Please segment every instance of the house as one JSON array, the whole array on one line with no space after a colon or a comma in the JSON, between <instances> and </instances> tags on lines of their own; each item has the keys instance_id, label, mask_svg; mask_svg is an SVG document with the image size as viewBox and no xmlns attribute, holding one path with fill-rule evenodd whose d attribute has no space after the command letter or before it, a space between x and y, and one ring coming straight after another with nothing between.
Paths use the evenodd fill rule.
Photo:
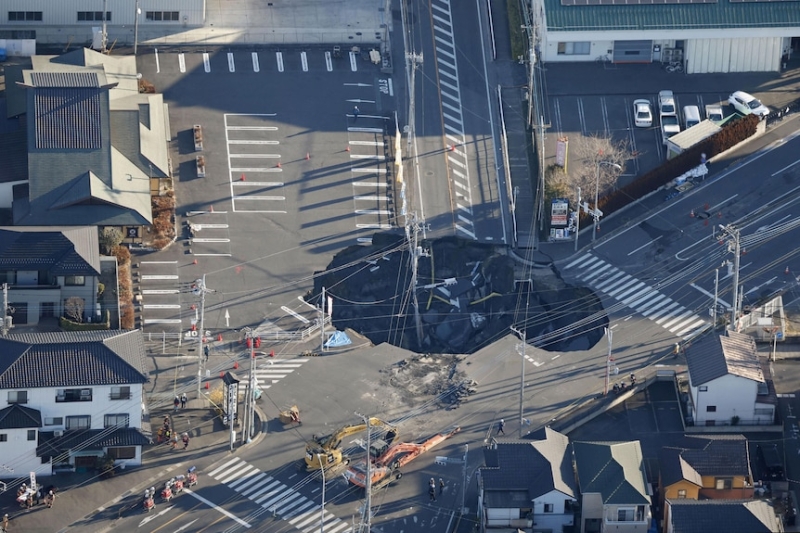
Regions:
<instances>
[{"instance_id":1,"label":"house","mask_svg":"<svg viewBox=\"0 0 800 533\"><path fill-rule=\"evenodd\" d=\"M574 463L581 500L581 516L580 533L603 533L608 532L631 533L646 533L651 521L651 498L639 441L627 442L573 442Z\"/></svg>"},{"instance_id":2,"label":"house","mask_svg":"<svg viewBox=\"0 0 800 533\"><path fill-rule=\"evenodd\" d=\"M532 61L557 62L606 60L615 63L641 63L677 61L683 65L687 73L707 73L765 71L778 72L800 37L800 10L787 2L744 2L733 0L676 0L667 2L656 0L530 0L530 15L536 38Z\"/></svg>"},{"instance_id":3,"label":"house","mask_svg":"<svg viewBox=\"0 0 800 533\"><path fill-rule=\"evenodd\" d=\"M170 138L167 107L160 94L140 94L135 56L110 56L87 49L78 49L61 56L32 56L30 68L18 66L7 69L7 116L11 117L24 115L18 130L5 133L0 146L18 147L4 154L9 161L9 177L0 169L0 204L11 204L14 225L73 226L87 225L120 227L127 237L138 237L142 227L152 223L151 190L159 191L159 179L171 175L167 143ZM21 162L27 161L27 181L19 182ZM11 143L13 136L25 136L24 146Z\"/></svg>"},{"instance_id":4,"label":"house","mask_svg":"<svg viewBox=\"0 0 800 533\"><path fill-rule=\"evenodd\" d=\"M539 439L532 442L503 442L484 450L485 466L479 470L479 511L482 533L490 532L507 531L511 528L523 528L527 531L546 533L561 533L564 527L573 525L576 499L577 495L568 438L552 429L544 428L538 435Z\"/></svg>"},{"instance_id":5,"label":"house","mask_svg":"<svg viewBox=\"0 0 800 533\"><path fill-rule=\"evenodd\" d=\"M777 516L774 508L769 501L761 500L667 500L667 505L670 509L670 521L665 529L661 529L666 533L705 533L718 531L728 533L780 533L784 531L782 520Z\"/></svg>"},{"instance_id":6,"label":"house","mask_svg":"<svg viewBox=\"0 0 800 533\"><path fill-rule=\"evenodd\" d=\"M144 344L141 330L12 334L0 339L0 437L0 477L17 478L30 472L40 475L50 475L57 471L93 468L97 457L107 454L119 463L138 466L142 460L142 447L151 441L142 431L143 409L143 384L148 381Z\"/></svg>"},{"instance_id":7,"label":"house","mask_svg":"<svg viewBox=\"0 0 800 533\"><path fill-rule=\"evenodd\" d=\"M689 381L689 399L693 423L698 426L731 425L768 425L774 423L777 400L771 384L765 377L753 337L728 330L725 334L708 336L686 350Z\"/></svg>"},{"instance_id":8,"label":"house","mask_svg":"<svg viewBox=\"0 0 800 533\"><path fill-rule=\"evenodd\" d=\"M8 306L14 325L36 324L43 318L65 316L65 302L71 298L79 298L83 305L83 320L94 319L96 312L100 266L97 227L74 227L58 229L51 227L28 226L24 227L0 227L0 284L8 284Z\"/></svg>"},{"instance_id":9,"label":"house","mask_svg":"<svg viewBox=\"0 0 800 533\"><path fill-rule=\"evenodd\" d=\"M716 435L712 436L687 436L685 447L664 447L659 453L659 482L661 507L664 511L664 525L669 523L668 510L664 500L694 500L707 499L744 500L753 498L754 494L753 478L750 466L749 442L741 435Z\"/></svg>"}]
</instances>

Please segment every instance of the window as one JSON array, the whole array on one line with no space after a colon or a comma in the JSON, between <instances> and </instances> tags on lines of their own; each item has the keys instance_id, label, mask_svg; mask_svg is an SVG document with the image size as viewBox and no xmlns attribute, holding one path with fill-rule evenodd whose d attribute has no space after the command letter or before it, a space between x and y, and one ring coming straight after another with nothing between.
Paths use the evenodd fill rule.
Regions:
<instances>
[{"instance_id":1,"label":"window","mask_svg":"<svg viewBox=\"0 0 800 533\"><path fill-rule=\"evenodd\" d=\"M6 434L0 434L0 442L7 442L8 440L8 435Z\"/></svg>"},{"instance_id":2,"label":"window","mask_svg":"<svg viewBox=\"0 0 800 533\"><path fill-rule=\"evenodd\" d=\"M732 478L715 478L715 488L718 490L726 490L732 488Z\"/></svg>"},{"instance_id":3,"label":"window","mask_svg":"<svg viewBox=\"0 0 800 533\"><path fill-rule=\"evenodd\" d=\"M33 11L8 11L8 22L19 21L42 21L43 12Z\"/></svg>"},{"instance_id":4,"label":"window","mask_svg":"<svg viewBox=\"0 0 800 533\"><path fill-rule=\"evenodd\" d=\"M27 430L27 440L30 441L35 441L36 439L36 430L32 430Z\"/></svg>"},{"instance_id":5,"label":"window","mask_svg":"<svg viewBox=\"0 0 800 533\"><path fill-rule=\"evenodd\" d=\"M712 406L710 405L706 407L706 412L716 412L717 410L716 406Z\"/></svg>"},{"instance_id":6,"label":"window","mask_svg":"<svg viewBox=\"0 0 800 533\"><path fill-rule=\"evenodd\" d=\"M85 276L65 276L65 286L85 286Z\"/></svg>"},{"instance_id":7,"label":"window","mask_svg":"<svg viewBox=\"0 0 800 533\"><path fill-rule=\"evenodd\" d=\"M7 400L9 404L20 403L24 404L28 402L27 391L9 391Z\"/></svg>"},{"instance_id":8,"label":"window","mask_svg":"<svg viewBox=\"0 0 800 533\"><path fill-rule=\"evenodd\" d=\"M69 402L88 401L92 401L92 389L88 388L84 389L58 389L57 391L56 402Z\"/></svg>"},{"instance_id":9,"label":"window","mask_svg":"<svg viewBox=\"0 0 800 533\"><path fill-rule=\"evenodd\" d=\"M554 506L553 504L545 503L544 506L544 513L553 513L554 511Z\"/></svg>"},{"instance_id":10,"label":"window","mask_svg":"<svg viewBox=\"0 0 800 533\"><path fill-rule=\"evenodd\" d=\"M128 427L129 423L129 414L108 414L104 416L104 428L117 427Z\"/></svg>"},{"instance_id":11,"label":"window","mask_svg":"<svg viewBox=\"0 0 800 533\"><path fill-rule=\"evenodd\" d=\"M67 416L65 428L68 430L85 429L89 429L91 426L91 415L81 415L79 416Z\"/></svg>"},{"instance_id":12,"label":"window","mask_svg":"<svg viewBox=\"0 0 800 533\"><path fill-rule=\"evenodd\" d=\"M44 420L44 425L47 426L62 426L63 424L63 417L53 417L47 418L47 416Z\"/></svg>"},{"instance_id":13,"label":"window","mask_svg":"<svg viewBox=\"0 0 800 533\"><path fill-rule=\"evenodd\" d=\"M129 386L112 386L111 389L110 399L113 400L130 399L131 395Z\"/></svg>"},{"instance_id":14,"label":"window","mask_svg":"<svg viewBox=\"0 0 800 533\"><path fill-rule=\"evenodd\" d=\"M705 385L703 385L698 388L699 392L706 392L708 391L708 387Z\"/></svg>"},{"instance_id":15,"label":"window","mask_svg":"<svg viewBox=\"0 0 800 533\"><path fill-rule=\"evenodd\" d=\"M591 51L591 42L559 42L557 46L557 55L590 55Z\"/></svg>"},{"instance_id":16,"label":"window","mask_svg":"<svg viewBox=\"0 0 800 533\"><path fill-rule=\"evenodd\" d=\"M680 489L677 491L677 495L678 499L685 499L687 495L687 493L685 489Z\"/></svg>"},{"instance_id":17,"label":"window","mask_svg":"<svg viewBox=\"0 0 800 533\"><path fill-rule=\"evenodd\" d=\"M7 283L10 285L16 284L16 271L0 271L0 283Z\"/></svg>"},{"instance_id":18,"label":"window","mask_svg":"<svg viewBox=\"0 0 800 533\"><path fill-rule=\"evenodd\" d=\"M78 11L77 14L77 22L90 21L103 21L103 11ZM111 12L106 12L106 21L112 21Z\"/></svg>"},{"instance_id":19,"label":"window","mask_svg":"<svg viewBox=\"0 0 800 533\"><path fill-rule=\"evenodd\" d=\"M116 448L107 448L107 455L113 459L134 459L136 456L136 447L118 447Z\"/></svg>"},{"instance_id":20,"label":"window","mask_svg":"<svg viewBox=\"0 0 800 533\"><path fill-rule=\"evenodd\" d=\"M179 12L175 11L146 11L146 20L151 21L180 21Z\"/></svg>"},{"instance_id":21,"label":"window","mask_svg":"<svg viewBox=\"0 0 800 533\"><path fill-rule=\"evenodd\" d=\"M617 508L617 521L622 522L634 521L635 508Z\"/></svg>"}]
</instances>

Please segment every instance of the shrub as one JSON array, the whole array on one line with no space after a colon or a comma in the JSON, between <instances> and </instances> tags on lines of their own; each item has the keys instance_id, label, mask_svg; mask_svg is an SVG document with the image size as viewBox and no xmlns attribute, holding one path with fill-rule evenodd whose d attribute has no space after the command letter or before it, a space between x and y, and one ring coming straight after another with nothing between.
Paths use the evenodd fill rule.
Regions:
<instances>
[{"instance_id":1,"label":"shrub","mask_svg":"<svg viewBox=\"0 0 800 533\"><path fill-rule=\"evenodd\" d=\"M129 304L121 305L121 310L120 325L121 329L134 329L135 324L135 320L133 306Z\"/></svg>"},{"instance_id":2,"label":"shrub","mask_svg":"<svg viewBox=\"0 0 800 533\"><path fill-rule=\"evenodd\" d=\"M118 227L108 226L99 230L99 242L103 253L107 254L114 248L118 246L124 239L124 235Z\"/></svg>"},{"instance_id":3,"label":"shrub","mask_svg":"<svg viewBox=\"0 0 800 533\"><path fill-rule=\"evenodd\" d=\"M126 265L130 263L131 255L130 251L127 247L123 246L115 246L112 250L112 255L116 257L119 265Z\"/></svg>"},{"instance_id":4,"label":"shrub","mask_svg":"<svg viewBox=\"0 0 800 533\"><path fill-rule=\"evenodd\" d=\"M110 329L110 313L107 309L102 322L82 323L74 322L65 317L59 317L59 327L65 331L89 331L106 330Z\"/></svg>"}]
</instances>

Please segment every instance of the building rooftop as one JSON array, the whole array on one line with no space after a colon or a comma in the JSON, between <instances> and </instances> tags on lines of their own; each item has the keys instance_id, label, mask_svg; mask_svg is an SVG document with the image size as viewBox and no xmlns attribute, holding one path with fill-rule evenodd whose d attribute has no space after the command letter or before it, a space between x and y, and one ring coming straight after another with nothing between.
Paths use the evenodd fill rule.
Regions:
<instances>
[{"instance_id":1,"label":"building rooftop","mask_svg":"<svg viewBox=\"0 0 800 533\"><path fill-rule=\"evenodd\" d=\"M646 485L646 477L640 444L637 440L627 442L572 442L580 493L599 493L604 504L651 504Z\"/></svg>"},{"instance_id":2,"label":"building rooftop","mask_svg":"<svg viewBox=\"0 0 800 533\"><path fill-rule=\"evenodd\" d=\"M784 531L781 522L776 515L774 507L766 500L701 500L679 499L677 500L668 500L671 507L670 512L670 519L673 525L672 533L706 533L713 532L738 533L771 533Z\"/></svg>"},{"instance_id":3,"label":"building rooftop","mask_svg":"<svg viewBox=\"0 0 800 533\"><path fill-rule=\"evenodd\" d=\"M729 374L734 375L762 383L766 382L758 356L754 339L748 335L729 331L723 335L712 335L705 338L686 350L686 357L690 381L693 386L698 386Z\"/></svg>"}]
</instances>

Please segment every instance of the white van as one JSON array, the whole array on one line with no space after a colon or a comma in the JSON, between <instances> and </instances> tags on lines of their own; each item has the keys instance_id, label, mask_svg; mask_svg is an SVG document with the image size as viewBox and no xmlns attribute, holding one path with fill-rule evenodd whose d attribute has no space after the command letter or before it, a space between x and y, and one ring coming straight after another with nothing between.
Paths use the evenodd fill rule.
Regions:
<instances>
[{"instance_id":1,"label":"white van","mask_svg":"<svg viewBox=\"0 0 800 533\"><path fill-rule=\"evenodd\" d=\"M688 129L697 124L701 122L701 118L698 106L684 106L683 111L685 129Z\"/></svg>"}]
</instances>

